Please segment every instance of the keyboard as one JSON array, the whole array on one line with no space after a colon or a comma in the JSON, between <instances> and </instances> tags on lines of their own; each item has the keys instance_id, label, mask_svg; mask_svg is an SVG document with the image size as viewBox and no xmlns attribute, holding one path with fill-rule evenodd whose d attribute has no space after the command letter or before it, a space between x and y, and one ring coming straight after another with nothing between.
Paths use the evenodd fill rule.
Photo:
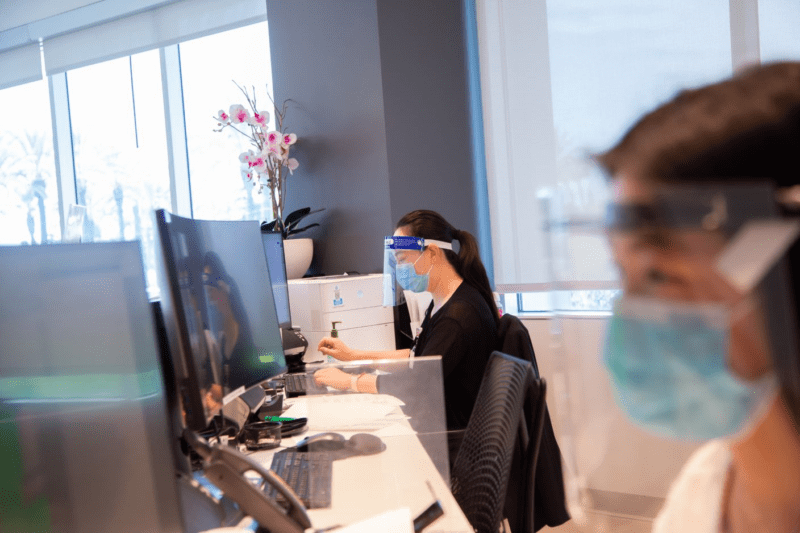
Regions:
<instances>
[{"instance_id":1,"label":"keyboard","mask_svg":"<svg viewBox=\"0 0 800 533\"><path fill-rule=\"evenodd\" d=\"M308 393L317 394L323 394L328 392L326 387L321 387L317 385L312 374L286 374L283 379L284 379L285 392L289 396L303 395Z\"/></svg>"},{"instance_id":2,"label":"keyboard","mask_svg":"<svg viewBox=\"0 0 800 533\"><path fill-rule=\"evenodd\" d=\"M303 502L306 507L310 509L331 507L332 466L333 460L332 454L324 452L299 452L295 449L287 449L275 453L270 468L290 486ZM266 492L268 497L275 499L280 503L285 503L285 499L272 487L267 487Z\"/></svg>"}]
</instances>

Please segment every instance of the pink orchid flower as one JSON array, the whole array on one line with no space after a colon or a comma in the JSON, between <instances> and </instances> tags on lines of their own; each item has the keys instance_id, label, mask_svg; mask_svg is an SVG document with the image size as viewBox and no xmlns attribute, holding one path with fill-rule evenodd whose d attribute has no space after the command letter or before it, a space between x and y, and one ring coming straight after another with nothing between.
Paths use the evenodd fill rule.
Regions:
<instances>
[{"instance_id":1,"label":"pink orchid flower","mask_svg":"<svg viewBox=\"0 0 800 533\"><path fill-rule=\"evenodd\" d=\"M284 134L282 138L282 142L286 147L295 143L297 139L296 135L292 133L288 134Z\"/></svg>"},{"instance_id":2,"label":"pink orchid flower","mask_svg":"<svg viewBox=\"0 0 800 533\"><path fill-rule=\"evenodd\" d=\"M267 134L267 140L269 144L274 145L278 143L280 141L281 135L278 131L272 131Z\"/></svg>"}]
</instances>

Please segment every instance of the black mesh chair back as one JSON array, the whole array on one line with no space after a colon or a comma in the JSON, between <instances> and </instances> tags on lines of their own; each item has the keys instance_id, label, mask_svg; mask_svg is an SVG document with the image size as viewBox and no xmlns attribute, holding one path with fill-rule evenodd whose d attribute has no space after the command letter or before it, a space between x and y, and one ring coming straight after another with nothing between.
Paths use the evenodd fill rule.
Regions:
<instances>
[{"instance_id":1,"label":"black mesh chair back","mask_svg":"<svg viewBox=\"0 0 800 533\"><path fill-rule=\"evenodd\" d=\"M535 378L529 362L495 351L488 362L478 395L457 456L454 463L451 479L453 494L473 527L480 533L496 533L503 518L503 510L515 444L519 437L520 421L524 420L523 409Z\"/></svg>"}]
</instances>

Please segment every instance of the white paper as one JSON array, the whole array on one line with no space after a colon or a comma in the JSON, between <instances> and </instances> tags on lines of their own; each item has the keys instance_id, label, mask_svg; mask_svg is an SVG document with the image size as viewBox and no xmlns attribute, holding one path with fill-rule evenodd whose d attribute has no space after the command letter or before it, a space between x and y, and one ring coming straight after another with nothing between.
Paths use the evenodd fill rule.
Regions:
<instances>
[{"instance_id":1,"label":"white paper","mask_svg":"<svg viewBox=\"0 0 800 533\"><path fill-rule=\"evenodd\" d=\"M379 394L349 394L345 395L331 395L309 396L293 398L286 402L289 408L280 416L295 418L308 418L310 431L349 431L354 432L373 431L406 421L408 417L399 408L405 404L395 396Z\"/></svg>"}]
</instances>

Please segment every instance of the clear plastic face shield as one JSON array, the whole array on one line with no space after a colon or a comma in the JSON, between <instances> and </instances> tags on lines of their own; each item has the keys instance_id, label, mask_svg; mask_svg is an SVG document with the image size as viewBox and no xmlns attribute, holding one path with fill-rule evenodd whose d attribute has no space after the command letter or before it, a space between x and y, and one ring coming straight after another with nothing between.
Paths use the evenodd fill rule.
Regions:
<instances>
[{"instance_id":1,"label":"clear plastic face shield","mask_svg":"<svg viewBox=\"0 0 800 533\"><path fill-rule=\"evenodd\" d=\"M573 515L586 518L585 509L612 512L626 501L651 502L641 516L653 517L671 482L694 448L711 439L744 439L772 405L779 391L772 361L779 357L796 357L796 328L785 254L800 234L800 219L780 218L774 188L767 184L674 186L627 182L613 182L614 194L596 189L597 195L577 195L566 187L548 201L553 293L556 297L553 337L557 353L553 382ZM611 289L614 269L619 278L609 320L577 316L569 305L558 305L558 299L582 286Z\"/></svg>"},{"instance_id":2,"label":"clear plastic face shield","mask_svg":"<svg viewBox=\"0 0 800 533\"><path fill-rule=\"evenodd\" d=\"M396 236L386 236L384 240L384 306L396 306L405 302L404 291L419 293L427 291L430 267L425 271L418 265L428 245L433 243L442 249L452 250L452 244L441 241L417 237L394 235Z\"/></svg>"}]
</instances>

